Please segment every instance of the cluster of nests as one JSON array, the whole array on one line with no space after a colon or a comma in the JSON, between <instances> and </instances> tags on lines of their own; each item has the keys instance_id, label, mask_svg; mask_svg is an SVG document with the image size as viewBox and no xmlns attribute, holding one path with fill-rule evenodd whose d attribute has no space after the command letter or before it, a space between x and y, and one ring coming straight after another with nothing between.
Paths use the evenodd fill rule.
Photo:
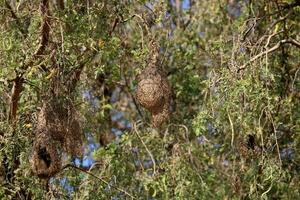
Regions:
<instances>
[{"instance_id":1,"label":"cluster of nests","mask_svg":"<svg viewBox=\"0 0 300 200\"><path fill-rule=\"evenodd\" d=\"M41 110L38 115L36 130L36 138L33 146L33 150L31 162L33 172L40 178L50 178L59 172L62 167L62 153L65 152L73 156L81 156L82 152L82 140L83 134L81 130L75 108L69 100L65 99L59 99L55 98L51 100L44 102ZM150 57L148 65L141 73L138 78L138 83L136 96L139 103L151 113L153 126L158 127L164 122L168 120L170 113L171 95L172 91L166 77L159 68L158 65L159 50L157 45L153 42L151 46Z\"/></svg>"},{"instance_id":2,"label":"cluster of nests","mask_svg":"<svg viewBox=\"0 0 300 200\"><path fill-rule=\"evenodd\" d=\"M33 150L31 162L33 172L40 178L48 178L53 176L61 170L62 166L62 153L65 152L73 156L81 156L82 152L82 138L83 134L81 130L75 108L69 100L57 101L59 100L53 100L44 103L41 110L38 115L36 130L36 136L35 141L33 146Z\"/></svg>"},{"instance_id":3,"label":"cluster of nests","mask_svg":"<svg viewBox=\"0 0 300 200\"><path fill-rule=\"evenodd\" d=\"M138 77L138 82L136 94L137 99L139 103L151 113L152 117L152 123L154 127L159 127L161 124L169 119L170 112L171 96L171 88L166 77L158 66L158 62L159 50L156 44L152 43L151 47L150 56L150 60L148 65L141 73Z\"/></svg>"}]
</instances>

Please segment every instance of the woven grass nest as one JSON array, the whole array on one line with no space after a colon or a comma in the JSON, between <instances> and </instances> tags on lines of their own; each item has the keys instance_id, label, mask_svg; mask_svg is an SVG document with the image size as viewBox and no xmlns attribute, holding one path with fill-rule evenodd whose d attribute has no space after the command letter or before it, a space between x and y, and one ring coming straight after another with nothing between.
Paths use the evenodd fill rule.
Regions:
<instances>
[{"instance_id":1,"label":"woven grass nest","mask_svg":"<svg viewBox=\"0 0 300 200\"><path fill-rule=\"evenodd\" d=\"M62 164L61 161L60 145L56 142L50 139L47 135L41 134L36 140L34 144L32 157L31 160L31 166L34 173L36 175L40 178L49 178L54 175L58 173L61 169Z\"/></svg>"},{"instance_id":2,"label":"woven grass nest","mask_svg":"<svg viewBox=\"0 0 300 200\"><path fill-rule=\"evenodd\" d=\"M81 130L76 111L72 103L66 100L64 101L55 101L44 103L42 108L38 116L37 132L41 132L46 131L49 136L55 140L61 142L63 147L64 151L72 155L80 156L82 153L82 140L83 134Z\"/></svg>"},{"instance_id":3,"label":"woven grass nest","mask_svg":"<svg viewBox=\"0 0 300 200\"><path fill-rule=\"evenodd\" d=\"M76 111L74 107L70 101L66 100L61 101L57 100L52 100L47 102L44 102L41 110L38 115L37 125L35 130L36 138L34 144L32 160L32 166L34 173L40 177L52 176L59 171L58 169L61 164L58 164L61 162L60 153L65 152L74 156L82 156L82 143L83 133L81 130ZM41 163L45 163L40 156L41 152L45 152L50 155L52 162L56 163L55 167L48 166L47 170L45 170ZM60 148L59 152L54 151ZM59 148L57 144L59 144Z\"/></svg>"},{"instance_id":4,"label":"woven grass nest","mask_svg":"<svg viewBox=\"0 0 300 200\"><path fill-rule=\"evenodd\" d=\"M137 88L136 95L138 102L152 114L152 123L154 127L159 127L161 124L169 119L170 111L171 92L171 88L166 77L162 72L157 66L158 54L158 48L153 44L150 54L151 55L149 64L141 73L138 78L138 83Z\"/></svg>"}]
</instances>

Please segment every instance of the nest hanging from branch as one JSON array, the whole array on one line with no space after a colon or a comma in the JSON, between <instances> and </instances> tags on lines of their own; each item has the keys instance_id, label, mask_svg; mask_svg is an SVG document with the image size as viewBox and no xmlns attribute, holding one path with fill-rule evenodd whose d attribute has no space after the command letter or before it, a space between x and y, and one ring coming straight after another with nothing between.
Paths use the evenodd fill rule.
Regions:
<instances>
[{"instance_id":1,"label":"nest hanging from branch","mask_svg":"<svg viewBox=\"0 0 300 200\"><path fill-rule=\"evenodd\" d=\"M166 77L158 66L158 62L159 50L155 42L154 41L151 45L150 57L148 65L141 73L138 77L138 82L136 94L137 99L142 106L148 110L149 110L152 115L152 122L154 127L159 127L161 124L169 119L170 112L171 92L171 88Z\"/></svg>"},{"instance_id":2,"label":"nest hanging from branch","mask_svg":"<svg viewBox=\"0 0 300 200\"><path fill-rule=\"evenodd\" d=\"M64 101L53 100L49 102L44 103L38 117L37 129L37 133L41 133L46 132L44 133L48 135L54 140L59 141L62 145L63 149L68 153L75 156L80 156L82 153L82 140L83 134L81 130L76 111L74 107L70 101L64 99Z\"/></svg>"},{"instance_id":3,"label":"nest hanging from branch","mask_svg":"<svg viewBox=\"0 0 300 200\"><path fill-rule=\"evenodd\" d=\"M31 160L33 172L40 178L48 178L55 175L61 168L61 154L65 152L74 156L82 156L82 143L83 133L80 126L76 111L72 103L67 99L63 99L53 98L52 100L44 102L41 110L38 115L37 125L35 131L36 136L33 148L32 160Z\"/></svg>"},{"instance_id":4,"label":"nest hanging from branch","mask_svg":"<svg viewBox=\"0 0 300 200\"><path fill-rule=\"evenodd\" d=\"M61 160L61 152L60 145L56 142L52 140L47 135L41 134L40 134L38 138L36 140L33 147L33 152L31 160L31 167L33 171L33 173L39 177L40 178L44 178L46 179L51 177L58 173L61 169L62 165Z\"/></svg>"}]
</instances>

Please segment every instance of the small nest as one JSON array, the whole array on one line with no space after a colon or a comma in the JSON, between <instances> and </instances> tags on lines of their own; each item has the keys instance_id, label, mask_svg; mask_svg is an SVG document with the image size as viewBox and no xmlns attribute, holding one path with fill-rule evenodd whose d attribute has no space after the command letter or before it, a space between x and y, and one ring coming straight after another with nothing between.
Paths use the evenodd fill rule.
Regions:
<instances>
[{"instance_id":1,"label":"small nest","mask_svg":"<svg viewBox=\"0 0 300 200\"><path fill-rule=\"evenodd\" d=\"M34 174L38 176L40 178L46 179L51 177L58 173L61 169L62 165L61 160L61 155L60 148L59 144L54 142L46 135L44 135L40 134L34 144L32 157L31 160L31 166Z\"/></svg>"},{"instance_id":2,"label":"small nest","mask_svg":"<svg viewBox=\"0 0 300 200\"><path fill-rule=\"evenodd\" d=\"M138 78L138 82L136 95L137 99L142 106L151 112L152 116L152 122L155 127L159 127L161 124L169 119L170 112L171 92L171 88L169 84L167 79L154 64L155 63L150 63L150 65L142 71Z\"/></svg>"},{"instance_id":3,"label":"small nest","mask_svg":"<svg viewBox=\"0 0 300 200\"><path fill-rule=\"evenodd\" d=\"M77 118L76 111L70 102L66 101L66 102L53 101L49 103L44 103L42 108L38 116L37 130L37 135L42 134L46 134L54 140L59 141L62 145L64 150L71 155L75 155L80 156L82 153L82 140L83 134L79 122Z\"/></svg>"},{"instance_id":4,"label":"small nest","mask_svg":"<svg viewBox=\"0 0 300 200\"><path fill-rule=\"evenodd\" d=\"M99 142L101 145L102 146L107 146L111 143L116 139L116 135L113 133L109 131L107 131L105 132L100 135L100 139Z\"/></svg>"}]
</instances>

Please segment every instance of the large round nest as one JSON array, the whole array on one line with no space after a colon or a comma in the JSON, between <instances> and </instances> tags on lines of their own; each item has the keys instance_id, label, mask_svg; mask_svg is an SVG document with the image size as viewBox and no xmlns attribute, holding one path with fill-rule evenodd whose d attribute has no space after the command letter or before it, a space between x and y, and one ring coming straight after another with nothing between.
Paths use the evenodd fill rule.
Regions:
<instances>
[{"instance_id":1,"label":"large round nest","mask_svg":"<svg viewBox=\"0 0 300 200\"><path fill-rule=\"evenodd\" d=\"M156 108L160 108L163 104L164 97L163 90L158 81L156 81L152 79L143 79L138 83L137 92L137 97L139 100L140 104L144 107L149 110L155 110Z\"/></svg>"},{"instance_id":2,"label":"large round nest","mask_svg":"<svg viewBox=\"0 0 300 200\"><path fill-rule=\"evenodd\" d=\"M61 158L60 145L56 142L52 140L46 135L44 135L40 134L38 138L36 140L33 147L33 152L31 160L31 166L34 173L35 174L40 178L49 178L53 176L58 173L61 169L62 164L61 162Z\"/></svg>"},{"instance_id":3,"label":"large round nest","mask_svg":"<svg viewBox=\"0 0 300 200\"><path fill-rule=\"evenodd\" d=\"M171 92L171 88L166 77L164 75L153 63L150 63L149 66L144 69L141 73L138 78L138 82L136 94L137 99L140 104L145 108L151 112L152 116L152 122L154 127L159 127L161 124L169 119L170 112Z\"/></svg>"}]
</instances>

